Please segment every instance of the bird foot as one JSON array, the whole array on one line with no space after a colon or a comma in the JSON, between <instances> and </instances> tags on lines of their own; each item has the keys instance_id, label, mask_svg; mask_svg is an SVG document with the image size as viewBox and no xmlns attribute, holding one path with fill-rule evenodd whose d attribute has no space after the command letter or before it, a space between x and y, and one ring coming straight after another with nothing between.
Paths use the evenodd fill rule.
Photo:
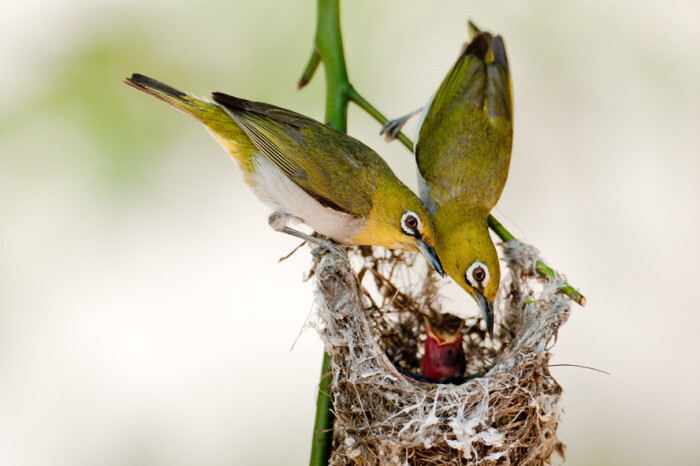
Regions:
<instances>
[{"instance_id":1,"label":"bird foot","mask_svg":"<svg viewBox=\"0 0 700 466\"><path fill-rule=\"evenodd\" d=\"M285 226L280 231L289 235L302 239L308 243L316 244L318 247L311 251L315 255L323 253L323 251L328 251L334 254L338 254L342 253L341 246L330 240L313 236Z\"/></svg>"},{"instance_id":2,"label":"bird foot","mask_svg":"<svg viewBox=\"0 0 700 466\"><path fill-rule=\"evenodd\" d=\"M403 127L410 118L420 112L423 108L420 108L408 114L396 119L387 121L383 126L381 132L380 130L380 135L384 135L387 142L391 142L393 140L397 138Z\"/></svg>"}]
</instances>

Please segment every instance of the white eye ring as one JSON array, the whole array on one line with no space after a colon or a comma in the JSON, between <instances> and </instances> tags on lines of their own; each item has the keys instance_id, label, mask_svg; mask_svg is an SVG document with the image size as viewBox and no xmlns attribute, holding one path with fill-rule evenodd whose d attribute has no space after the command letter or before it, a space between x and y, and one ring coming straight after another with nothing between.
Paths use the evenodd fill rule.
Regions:
<instances>
[{"instance_id":1,"label":"white eye ring","mask_svg":"<svg viewBox=\"0 0 700 466\"><path fill-rule=\"evenodd\" d=\"M489 281L490 276L488 267L484 264L476 260L466 271L465 276L467 283L474 287L482 287L487 285ZM485 273L484 279L479 282L474 279L473 276L474 271L480 266Z\"/></svg>"},{"instance_id":2,"label":"white eye ring","mask_svg":"<svg viewBox=\"0 0 700 466\"><path fill-rule=\"evenodd\" d=\"M411 211L406 211L408 212L404 213L401 219L401 227L406 234L413 235L422 231L422 225L419 216L415 212ZM406 224L406 220L410 217L412 217L416 220L416 224L415 228L411 228Z\"/></svg>"}]
</instances>

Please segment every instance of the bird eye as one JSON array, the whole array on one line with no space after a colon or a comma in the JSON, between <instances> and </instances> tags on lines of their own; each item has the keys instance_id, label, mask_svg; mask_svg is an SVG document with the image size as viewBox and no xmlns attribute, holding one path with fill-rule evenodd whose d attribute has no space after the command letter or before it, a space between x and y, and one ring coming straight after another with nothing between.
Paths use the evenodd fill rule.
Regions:
<instances>
[{"instance_id":1,"label":"bird eye","mask_svg":"<svg viewBox=\"0 0 700 466\"><path fill-rule=\"evenodd\" d=\"M408 234L415 235L420 229L421 223L416 213L411 211L407 211L402 217L401 224L402 229Z\"/></svg>"},{"instance_id":2,"label":"bird eye","mask_svg":"<svg viewBox=\"0 0 700 466\"><path fill-rule=\"evenodd\" d=\"M476 261L469 267L465 275L467 282L473 287L481 287L485 286L488 282L489 278L489 274L488 267L484 264L480 262Z\"/></svg>"}]
</instances>

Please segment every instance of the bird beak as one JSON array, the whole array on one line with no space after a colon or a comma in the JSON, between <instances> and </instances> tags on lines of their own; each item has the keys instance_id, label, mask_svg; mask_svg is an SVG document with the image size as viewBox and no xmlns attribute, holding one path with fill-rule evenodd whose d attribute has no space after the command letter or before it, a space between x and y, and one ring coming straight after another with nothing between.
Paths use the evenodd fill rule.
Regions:
<instances>
[{"instance_id":1,"label":"bird beak","mask_svg":"<svg viewBox=\"0 0 700 466\"><path fill-rule=\"evenodd\" d=\"M418 238L417 243L417 247L420 252L425 256L429 264L443 277L446 276L440 261L434 248Z\"/></svg>"},{"instance_id":2,"label":"bird beak","mask_svg":"<svg viewBox=\"0 0 700 466\"><path fill-rule=\"evenodd\" d=\"M493 309L493 302L487 300L480 292L476 291L476 297L483 315L489 335L493 337L494 320Z\"/></svg>"},{"instance_id":3,"label":"bird beak","mask_svg":"<svg viewBox=\"0 0 700 466\"><path fill-rule=\"evenodd\" d=\"M462 332L466 323L462 320L459 327L455 333L446 338L434 329L428 318L424 315L423 317L427 336L431 338L437 342L438 346L442 346L450 344L453 344L459 340L461 341L463 337Z\"/></svg>"}]
</instances>

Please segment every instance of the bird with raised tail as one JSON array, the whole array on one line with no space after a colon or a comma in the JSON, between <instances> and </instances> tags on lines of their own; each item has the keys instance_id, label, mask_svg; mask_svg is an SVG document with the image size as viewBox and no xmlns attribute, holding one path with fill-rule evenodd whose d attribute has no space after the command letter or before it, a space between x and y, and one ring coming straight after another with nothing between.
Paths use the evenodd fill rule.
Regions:
<instances>
[{"instance_id":1,"label":"bird with raised tail","mask_svg":"<svg viewBox=\"0 0 700 466\"><path fill-rule=\"evenodd\" d=\"M471 42L465 43L457 60L422 112L414 151L418 170L419 194L430 215L437 234L436 250L442 259L445 272L475 299L481 309L489 335L493 333L494 322L493 307L500 281L500 266L497 252L489 233L487 218L499 199L507 179L511 155L513 135L512 110L512 93L509 67L503 39L481 31L470 21ZM391 137L397 133L410 115L388 123L383 129Z\"/></svg>"}]
</instances>

